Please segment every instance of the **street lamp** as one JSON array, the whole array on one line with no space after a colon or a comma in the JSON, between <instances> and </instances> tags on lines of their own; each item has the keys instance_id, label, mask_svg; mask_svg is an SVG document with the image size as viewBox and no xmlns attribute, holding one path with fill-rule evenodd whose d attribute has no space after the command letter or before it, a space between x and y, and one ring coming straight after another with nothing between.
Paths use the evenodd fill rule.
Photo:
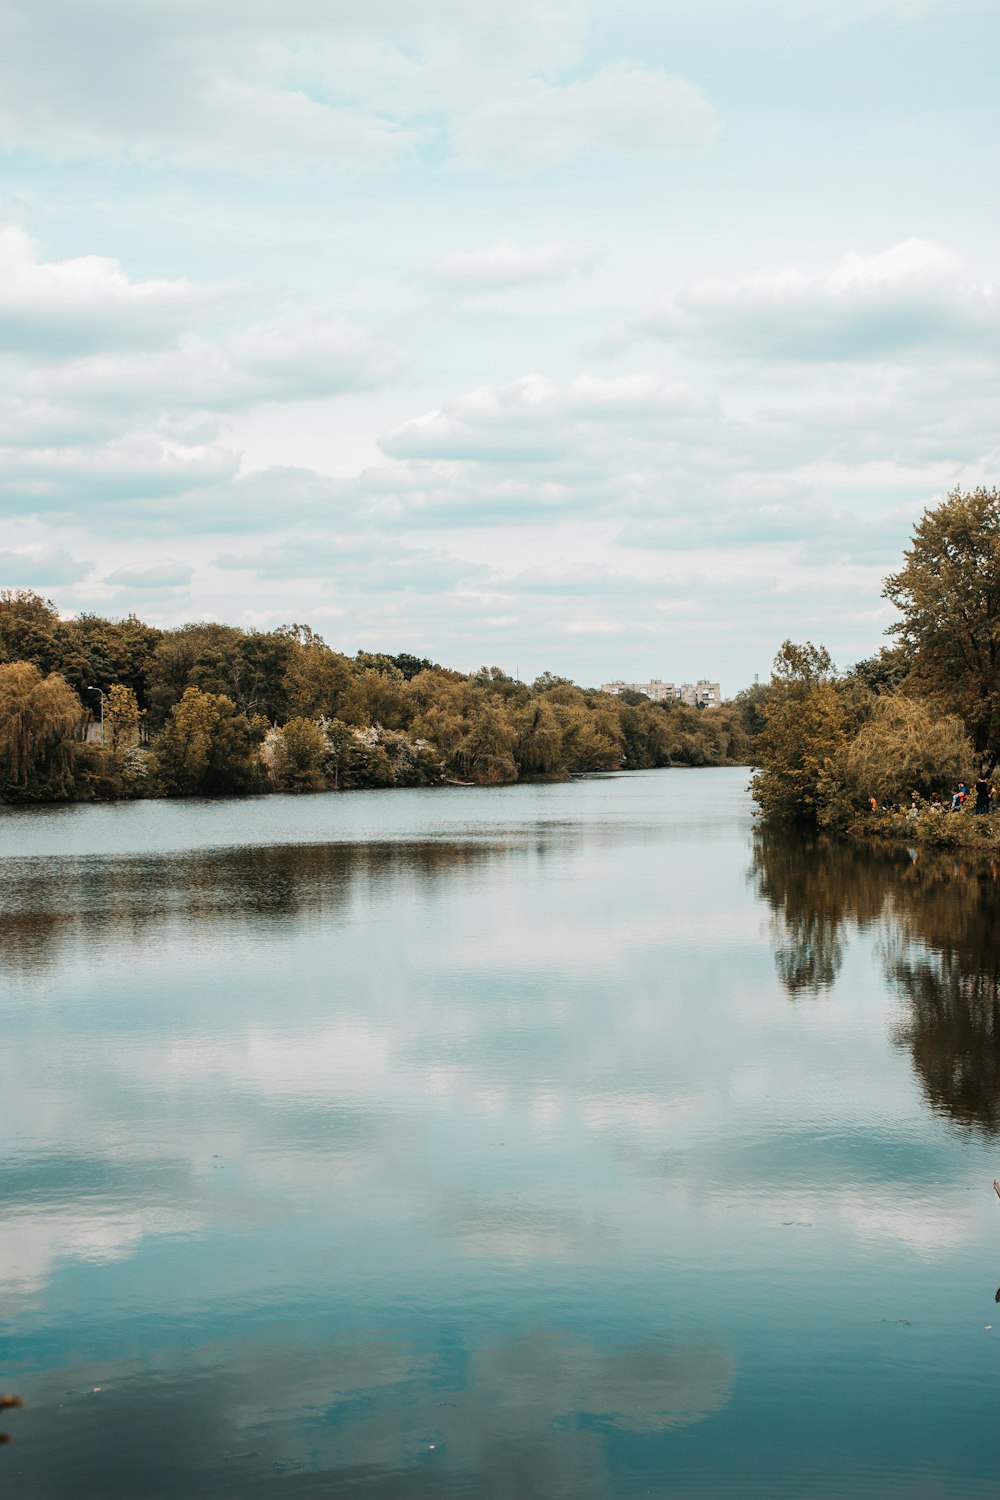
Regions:
<instances>
[{"instance_id":1,"label":"street lamp","mask_svg":"<svg viewBox=\"0 0 1000 1500\"><path fill-rule=\"evenodd\" d=\"M101 701L101 717L100 721L101 727L101 740L102 748L105 744L104 702L105 696L104 691L94 685L90 685L88 690L99 692Z\"/></svg>"}]
</instances>

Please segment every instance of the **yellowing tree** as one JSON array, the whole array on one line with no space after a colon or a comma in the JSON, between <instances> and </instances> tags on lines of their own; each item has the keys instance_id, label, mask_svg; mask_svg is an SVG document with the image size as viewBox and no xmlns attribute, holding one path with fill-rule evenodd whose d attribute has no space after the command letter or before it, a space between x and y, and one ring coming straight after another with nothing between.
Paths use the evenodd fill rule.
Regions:
<instances>
[{"instance_id":1,"label":"yellowing tree","mask_svg":"<svg viewBox=\"0 0 1000 1500\"><path fill-rule=\"evenodd\" d=\"M552 707L543 700L534 700L516 716L517 737L514 752L519 772L525 776L551 776L561 771L563 766L562 738L559 725Z\"/></svg>"},{"instance_id":2,"label":"yellowing tree","mask_svg":"<svg viewBox=\"0 0 1000 1500\"><path fill-rule=\"evenodd\" d=\"M71 790L74 741L82 726L83 710L78 696L60 675L52 672L44 678L36 666L25 661L0 666L0 754L11 785L24 792L40 789L40 784L49 783L47 789L57 795L65 795Z\"/></svg>"},{"instance_id":3,"label":"yellowing tree","mask_svg":"<svg viewBox=\"0 0 1000 1500\"><path fill-rule=\"evenodd\" d=\"M107 740L114 749L122 749L136 745L139 735L140 712L136 695L130 687L120 683L111 685L105 698L104 711L104 723Z\"/></svg>"},{"instance_id":4,"label":"yellowing tree","mask_svg":"<svg viewBox=\"0 0 1000 1500\"><path fill-rule=\"evenodd\" d=\"M973 747L958 717L934 715L923 702L895 695L878 697L871 720L833 755L830 766L831 782L839 788L846 802L844 812L862 810L871 796L882 802L908 802L914 790L924 797L949 789L958 779L969 776L973 760Z\"/></svg>"},{"instance_id":5,"label":"yellowing tree","mask_svg":"<svg viewBox=\"0 0 1000 1500\"><path fill-rule=\"evenodd\" d=\"M472 712L466 734L453 754L453 764L460 774L480 784L495 784L516 781L517 769L512 753L515 740L515 733L502 706L483 703Z\"/></svg>"}]
</instances>

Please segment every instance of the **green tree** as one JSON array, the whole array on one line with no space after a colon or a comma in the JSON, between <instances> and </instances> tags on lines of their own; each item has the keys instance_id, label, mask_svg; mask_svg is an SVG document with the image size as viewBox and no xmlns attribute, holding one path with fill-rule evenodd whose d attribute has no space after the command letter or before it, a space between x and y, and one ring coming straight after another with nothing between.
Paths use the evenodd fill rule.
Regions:
<instances>
[{"instance_id":1,"label":"green tree","mask_svg":"<svg viewBox=\"0 0 1000 1500\"><path fill-rule=\"evenodd\" d=\"M188 683L205 691L227 695L248 720L262 714L271 722L283 722L287 715L286 673L297 643L286 630L267 632L246 632L229 627L216 627L215 639L201 651L189 674Z\"/></svg>"},{"instance_id":2,"label":"green tree","mask_svg":"<svg viewBox=\"0 0 1000 1500\"><path fill-rule=\"evenodd\" d=\"M358 681L363 693L367 711L366 717L369 723L392 729L402 729L408 727L414 716L414 700L410 685L389 658L384 658L384 666L375 667L365 666L360 672Z\"/></svg>"},{"instance_id":3,"label":"green tree","mask_svg":"<svg viewBox=\"0 0 1000 1500\"><path fill-rule=\"evenodd\" d=\"M155 649L149 672L149 722L152 730L159 729L166 721L173 707L178 704L189 685L200 685L203 691L208 691L204 684L192 684L192 677L199 664L232 643L239 633L231 628L207 622L197 622L165 632Z\"/></svg>"},{"instance_id":4,"label":"green tree","mask_svg":"<svg viewBox=\"0 0 1000 1500\"><path fill-rule=\"evenodd\" d=\"M57 668L60 656L58 637L59 613L54 603L31 590L5 589L0 591L0 660L10 663L19 662L33 663L42 673L48 673Z\"/></svg>"},{"instance_id":5,"label":"green tree","mask_svg":"<svg viewBox=\"0 0 1000 1500\"><path fill-rule=\"evenodd\" d=\"M324 768L327 752L327 742L319 723L301 716L288 721L280 732L282 749L282 784L286 789L294 791L318 790L325 784Z\"/></svg>"},{"instance_id":6,"label":"green tree","mask_svg":"<svg viewBox=\"0 0 1000 1500\"><path fill-rule=\"evenodd\" d=\"M624 740L614 699L599 695L604 701L598 709L592 706L579 688L557 687L546 692L546 701L555 707L555 712L562 729L562 753L565 767L571 773L617 770L620 766Z\"/></svg>"},{"instance_id":7,"label":"green tree","mask_svg":"<svg viewBox=\"0 0 1000 1500\"><path fill-rule=\"evenodd\" d=\"M396 771L382 738L382 731L376 727L351 730L342 750L339 776L340 784L344 789L390 787L396 783Z\"/></svg>"},{"instance_id":8,"label":"green tree","mask_svg":"<svg viewBox=\"0 0 1000 1500\"><path fill-rule=\"evenodd\" d=\"M59 669L84 700L96 703L96 693L89 701L87 695L95 688L103 689L106 693L115 682L132 689L141 708L147 707L149 678L155 650L164 632L145 624L133 615L117 622L94 614L84 613L74 619L60 621L57 631Z\"/></svg>"},{"instance_id":9,"label":"green tree","mask_svg":"<svg viewBox=\"0 0 1000 1500\"><path fill-rule=\"evenodd\" d=\"M873 692L879 694L893 694L900 691L909 673L910 667L903 649L898 646L894 648L882 647L876 655L857 662L850 670L849 675L858 679Z\"/></svg>"},{"instance_id":10,"label":"green tree","mask_svg":"<svg viewBox=\"0 0 1000 1500\"><path fill-rule=\"evenodd\" d=\"M160 770L166 789L173 794L210 796L248 793L263 790L265 774L259 748L268 727L266 720L260 716L249 722L227 696L206 693L195 687L189 687L174 707L155 747Z\"/></svg>"},{"instance_id":11,"label":"green tree","mask_svg":"<svg viewBox=\"0 0 1000 1500\"><path fill-rule=\"evenodd\" d=\"M908 685L934 700L938 707L961 716L969 729L985 770L990 773L1000 757L1000 490L981 487L967 494L956 488L942 504L926 512L916 526L902 569L885 580L883 594L901 611L902 619L890 628L911 664Z\"/></svg>"},{"instance_id":12,"label":"green tree","mask_svg":"<svg viewBox=\"0 0 1000 1500\"><path fill-rule=\"evenodd\" d=\"M425 670L432 670L439 669L437 664L426 658L418 658L409 653L403 652L393 656L391 660L408 682Z\"/></svg>"},{"instance_id":13,"label":"green tree","mask_svg":"<svg viewBox=\"0 0 1000 1500\"><path fill-rule=\"evenodd\" d=\"M866 715L870 696L863 687L852 685L848 691L836 679L833 662L825 648L785 641L775 658L771 682L772 692L764 708L765 722L758 739L757 757L760 768L751 780L754 799L769 817L817 822L824 804L824 779L830 759L838 753Z\"/></svg>"}]
</instances>

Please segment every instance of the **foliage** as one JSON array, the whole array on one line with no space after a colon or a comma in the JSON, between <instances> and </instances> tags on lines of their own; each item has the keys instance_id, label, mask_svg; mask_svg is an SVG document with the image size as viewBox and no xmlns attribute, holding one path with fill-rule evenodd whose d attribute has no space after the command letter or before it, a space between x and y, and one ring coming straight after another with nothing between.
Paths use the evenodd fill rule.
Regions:
<instances>
[{"instance_id":1,"label":"foliage","mask_svg":"<svg viewBox=\"0 0 1000 1500\"><path fill-rule=\"evenodd\" d=\"M0 660L7 663L31 662L45 675L53 670L60 657L58 634L60 622L58 611L53 601L45 599L33 591L3 589L0 593Z\"/></svg>"},{"instance_id":2,"label":"foliage","mask_svg":"<svg viewBox=\"0 0 1000 1500\"><path fill-rule=\"evenodd\" d=\"M524 777L555 777L562 773L564 766L562 735L553 708L544 701L533 700L515 716L514 725L515 736L512 750L518 775Z\"/></svg>"},{"instance_id":3,"label":"foliage","mask_svg":"<svg viewBox=\"0 0 1000 1500\"><path fill-rule=\"evenodd\" d=\"M754 797L767 817L791 817L829 826L859 825L893 831L900 815L915 838L944 845L987 841L992 820L980 817L967 831L946 817L947 792L959 779L974 780L977 771L990 776L1000 757L1000 490L980 488L967 495L957 490L918 521L901 569L886 580L883 592L900 610L902 619L889 628L897 643L839 676L825 648L785 642L778 654L766 698L752 705L764 720L756 741L760 769L754 779ZM880 805L874 819L868 804L873 798Z\"/></svg>"},{"instance_id":4,"label":"foliage","mask_svg":"<svg viewBox=\"0 0 1000 1500\"><path fill-rule=\"evenodd\" d=\"M933 699L942 710L959 715L967 725L985 770L990 773L1000 757L1000 490L981 487L967 494L957 489L937 508L926 511L914 531L911 545L904 554L904 567L886 579L883 594L901 611L902 619L891 628L911 663L907 687Z\"/></svg>"},{"instance_id":5,"label":"foliage","mask_svg":"<svg viewBox=\"0 0 1000 1500\"><path fill-rule=\"evenodd\" d=\"M264 790L264 768L258 749L267 730L267 721L260 717L248 721L226 695L209 694L196 687L188 687L172 711L156 747L158 764L165 788L175 794L214 796Z\"/></svg>"},{"instance_id":6,"label":"foliage","mask_svg":"<svg viewBox=\"0 0 1000 1500\"><path fill-rule=\"evenodd\" d=\"M44 676L34 664L22 661L0 666L0 769L7 795L65 797L71 795L73 788L73 760L83 721L82 705L73 690L58 673Z\"/></svg>"},{"instance_id":7,"label":"foliage","mask_svg":"<svg viewBox=\"0 0 1000 1500\"><path fill-rule=\"evenodd\" d=\"M304 717L297 717L287 722L282 728L272 727L262 743L261 754L271 778L278 789L289 791L321 790L325 785L325 768L327 742L320 724Z\"/></svg>"},{"instance_id":8,"label":"foliage","mask_svg":"<svg viewBox=\"0 0 1000 1500\"><path fill-rule=\"evenodd\" d=\"M824 805L824 783L829 763L843 750L858 719L864 716L866 690L837 679L829 652L808 642L801 646L786 640L775 657L770 696L763 708L764 726L758 741L758 769L752 781L754 799L765 813L773 818L818 822Z\"/></svg>"},{"instance_id":9,"label":"foliage","mask_svg":"<svg viewBox=\"0 0 1000 1500\"><path fill-rule=\"evenodd\" d=\"M336 651L306 624L256 632L205 620L161 632L132 616L117 622L93 614L63 621L52 602L24 589L0 595L0 660L25 660L44 674L57 671L96 716L103 690L108 757L93 745L81 750L75 796L223 794L262 787L295 790L431 785L446 779L490 784L646 767L746 763L752 758L756 725L744 706L727 705L705 713L674 703L654 704L642 695L610 696L546 671L530 687L497 666L482 667L470 677L409 653L360 652L353 658Z\"/></svg>"},{"instance_id":10,"label":"foliage","mask_svg":"<svg viewBox=\"0 0 1000 1500\"><path fill-rule=\"evenodd\" d=\"M104 722L106 742L114 749L119 750L134 746L138 743L141 714L135 692L125 684L114 683L107 692L104 707Z\"/></svg>"},{"instance_id":11,"label":"foliage","mask_svg":"<svg viewBox=\"0 0 1000 1500\"><path fill-rule=\"evenodd\" d=\"M830 759L824 789L827 800L845 809L858 808L873 797L880 803L908 803L914 793L927 800L935 793L944 794L966 773L973 762L973 748L960 720L954 716L937 717L922 700L890 695L877 699L871 716L854 737L840 746Z\"/></svg>"},{"instance_id":12,"label":"foliage","mask_svg":"<svg viewBox=\"0 0 1000 1500\"><path fill-rule=\"evenodd\" d=\"M450 764L458 775L481 784L493 784L514 781L517 775L517 768L512 754L516 738L515 732L502 705L483 702L477 706L470 717L466 732L450 757Z\"/></svg>"},{"instance_id":13,"label":"foliage","mask_svg":"<svg viewBox=\"0 0 1000 1500\"><path fill-rule=\"evenodd\" d=\"M893 648L882 647L876 655L857 662L849 673L875 694L897 693L901 691L910 669L905 650L900 646Z\"/></svg>"}]
</instances>

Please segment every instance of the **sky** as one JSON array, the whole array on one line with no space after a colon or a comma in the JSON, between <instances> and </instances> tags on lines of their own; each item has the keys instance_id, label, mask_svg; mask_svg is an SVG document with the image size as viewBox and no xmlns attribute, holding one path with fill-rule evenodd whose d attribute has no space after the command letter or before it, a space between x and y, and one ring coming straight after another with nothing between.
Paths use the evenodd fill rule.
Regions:
<instances>
[{"instance_id":1,"label":"sky","mask_svg":"<svg viewBox=\"0 0 1000 1500\"><path fill-rule=\"evenodd\" d=\"M35 587L68 613L137 614L161 626L210 617L253 628L308 622L336 649L410 651L467 671L492 663L529 679L546 668L582 681L710 678L730 694L762 675L784 637L825 643L842 666L877 650L894 613L879 594L921 512L955 488L998 482L1000 298L996 289L999 7L986 0L270 0L0 0L0 587Z\"/></svg>"}]
</instances>

